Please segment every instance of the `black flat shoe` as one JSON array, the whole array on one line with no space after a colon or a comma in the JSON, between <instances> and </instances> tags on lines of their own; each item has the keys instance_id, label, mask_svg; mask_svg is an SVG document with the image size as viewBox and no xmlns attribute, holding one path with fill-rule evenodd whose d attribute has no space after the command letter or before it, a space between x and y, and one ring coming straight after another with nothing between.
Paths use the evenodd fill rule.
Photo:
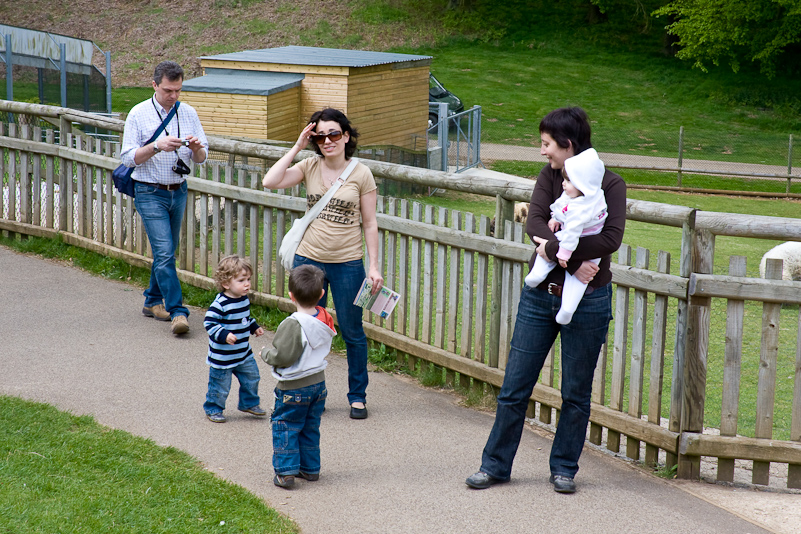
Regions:
<instances>
[{"instance_id":1,"label":"black flat shoe","mask_svg":"<svg viewBox=\"0 0 801 534\"><path fill-rule=\"evenodd\" d=\"M351 406L350 413L350 419L366 419L368 416L367 408L358 408Z\"/></svg>"}]
</instances>

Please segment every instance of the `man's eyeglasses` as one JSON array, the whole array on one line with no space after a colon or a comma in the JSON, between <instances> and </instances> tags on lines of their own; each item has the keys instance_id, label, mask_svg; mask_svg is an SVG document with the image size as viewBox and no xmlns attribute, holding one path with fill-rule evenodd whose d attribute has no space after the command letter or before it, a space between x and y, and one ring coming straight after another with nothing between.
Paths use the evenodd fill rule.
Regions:
<instances>
[{"instance_id":1,"label":"man's eyeglasses","mask_svg":"<svg viewBox=\"0 0 801 534\"><path fill-rule=\"evenodd\" d=\"M322 145L326 142L326 138L328 138L333 142L339 141L342 137L342 132L338 131L335 131L327 133L321 133L310 136L310 139L318 145Z\"/></svg>"}]
</instances>

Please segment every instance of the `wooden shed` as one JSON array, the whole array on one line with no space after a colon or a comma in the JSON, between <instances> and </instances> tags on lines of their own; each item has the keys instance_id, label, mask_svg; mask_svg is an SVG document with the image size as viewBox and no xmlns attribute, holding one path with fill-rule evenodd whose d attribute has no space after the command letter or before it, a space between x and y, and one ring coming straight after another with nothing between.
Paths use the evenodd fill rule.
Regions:
<instances>
[{"instance_id":1,"label":"wooden shed","mask_svg":"<svg viewBox=\"0 0 801 534\"><path fill-rule=\"evenodd\" d=\"M428 118L428 84L430 56L293 46L200 57L204 75L184 82L182 99L196 108L207 133L288 141L294 141L313 112L326 107L337 108L346 113L360 134L359 145L391 145L414 149L415 137L424 136Z\"/></svg>"}]
</instances>

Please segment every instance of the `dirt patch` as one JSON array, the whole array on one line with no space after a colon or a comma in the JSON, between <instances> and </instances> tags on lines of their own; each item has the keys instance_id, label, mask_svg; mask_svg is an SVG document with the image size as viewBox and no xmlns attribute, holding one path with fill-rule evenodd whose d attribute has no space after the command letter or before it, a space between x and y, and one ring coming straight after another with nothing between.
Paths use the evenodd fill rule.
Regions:
<instances>
[{"instance_id":1,"label":"dirt patch","mask_svg":"<svg viewBox=\"0 0 801 534\"><path fill-rule=\"evenodd\" d=\"M131 0L108 0L100 3L83 0L55 3L49 0L19 0L15 2L4 2L0 9L0 23L95 41L101 49L111 51L113 86L149 86L155 64L167 59L176 61L184 67L188 79L201 75L200 56L291 45L313 46L383 51L396 46L417 46L441 33L434 21L422 17L411 26L402 22L364 22L352 16L353 6L346 2L333 3L320 0L259 2L244 0L217 0L201 2L187 0L155 1ZM103 72L106 66L101 55L96 53L96 64Z\"/></svg>"}]
</instances>

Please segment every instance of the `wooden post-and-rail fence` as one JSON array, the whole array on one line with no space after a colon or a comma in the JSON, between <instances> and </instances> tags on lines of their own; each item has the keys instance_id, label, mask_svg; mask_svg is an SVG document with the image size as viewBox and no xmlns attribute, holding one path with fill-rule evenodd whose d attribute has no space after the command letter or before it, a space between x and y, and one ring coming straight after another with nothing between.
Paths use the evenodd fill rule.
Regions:
<instances>
[{"instance_id":1,"label":"wooden post-and-rail fence","mask_svg":"<svg viewBox=\"0 0 801 534\"><path fill-rule=\"evenodd\" d=\"M623 244L613 265L614 320L596 371L588 441L651 466L675 467L679 478L699 478L702 457L717 458L717 479L734 481L736 461L747 461L754 484L768 484L772 464L786 471L787 487L801 489L801 335L797 304L801 304L801 283L781 280L781 261L769 260L766 279L746 277L745 258L732 256L728 274L713 273L716 235L801 241L801 220L697 211L690 208L628 200L627 219L660 226L660 234L680 238L677 272L671 273L670 253L645 249ZM480 391L496 390L501 385L523 277L534 247L525 242L522 225L511 222L514 201L528 201L533 185L529 180L467 176L366 160L376 178L488 196L496 199L496 232L491 236L489 218L385 196L379 198L379 253L387 284L404 297L390 318L365 317L367 337L396 354L398 361L409 368L441 373L447 383ZM14 234L52 237L147 268L151 259L146 237L131 201L113 190L111 172L118 164L118 147L82 133L83 125L121 132L123 122L68 109L0 100L0 113L14 113L15 123L0 123L0 174L4 191L0 201L0 230ZM213 288L212 271L222 255L238 253L255 265L253 302L287 311L295 309L287 297L285 272L276 258L283 236L307 205L298 191L262 191L261 174L287 149L210 136L211 152L227 156L193 169L178 258L181 280L200 287ZM558 421L560 404L558 342L531 397L529 415L547 424ZM748 314L755 306L763 314L758 356L743 345ZM793 339L780 335L781 324L794 319ZM704 418L719 412L719 429L706 428ZM788 415L781 428L773 420L778 406ZM755 407L746 412L744 399L755 397Z\"/></svg>"}]
</instances>

